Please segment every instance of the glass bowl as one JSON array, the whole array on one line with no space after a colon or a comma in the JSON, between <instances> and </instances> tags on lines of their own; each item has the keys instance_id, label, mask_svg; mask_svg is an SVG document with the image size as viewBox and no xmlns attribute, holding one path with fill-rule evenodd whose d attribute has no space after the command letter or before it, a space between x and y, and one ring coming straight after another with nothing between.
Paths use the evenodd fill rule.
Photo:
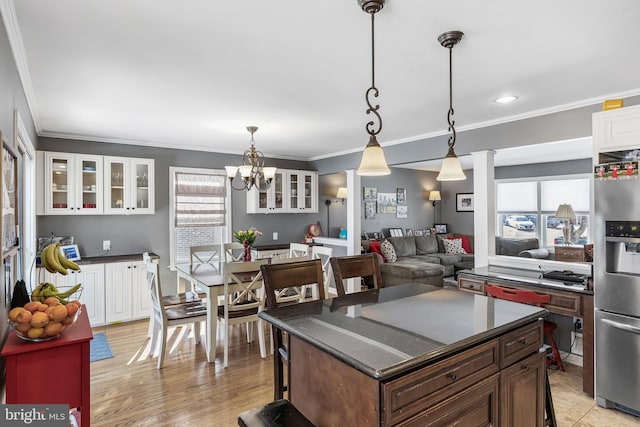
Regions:
<instances>
[{"instance_id":1,"label":"glass bowl","mask_svg":"<svg viewBox=\"0 0 640 427\"><path fill-rule=\"evenodd\" d=\"M68 315L63 319L59 321L48 320L46 325L40 327L42 322L38 323L34 326L33 322L23 323L14 322L9 319L8 322L11 328L20 339L31 342L40 342L47 341L59 338L66 331L75 324L78 317L81 312L81 308L80 308L72 315ZM65 304L61 306L66 308ZM33 315L38 312L34 312Z\"/></svg>"}]
</instances>

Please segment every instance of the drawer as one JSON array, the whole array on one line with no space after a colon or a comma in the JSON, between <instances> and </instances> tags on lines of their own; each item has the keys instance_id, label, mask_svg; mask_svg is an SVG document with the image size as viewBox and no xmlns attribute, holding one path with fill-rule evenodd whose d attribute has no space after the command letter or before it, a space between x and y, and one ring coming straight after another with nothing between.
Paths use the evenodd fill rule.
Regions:
<instances>
[{"instance_id":1,"label":"drawer","mask_svg":"<svg viewBox=\"0 0 640 427\"><path fill-rule=\"evenodd\" d=\"M383 417L386 425L391 425L408 418L462 391L498 371L499 343L498 338L477 346L436 364L428 366L413 373L383 385Z\"/></svg>"},{"instance_id":2,"label":"drawer","mask_svg":"<svg viewBox=\"0 0 640 427\"><path fill-rule=\"evenodd\" d=\"M524 358L538 351L543 344L543 322L540 320L528 325L520 328L505 335L500 338L500 369L503 369Z\"/></svg>"},{"instance_id":3,"label":"drawer","mask_svg":"<svg viewBox=\"0 0 640 427\"><path fill-rule=\"evenodd\" d=\"M563 314L575 317L582 317L581 296L579 295L572 295L567 293L563 293L545 290L540 292L541 291L536 290L538 293L550 295L551 298L549 302L542 306L551 312L559 314Z\"/></svg>"},{"instance_id":4,"label":"drawer","mask_svg":"<svg viewBox=\"0 0 640 427\"><path fill-rule=\"evenodd\" d=\"M476 279L459 276L458 279L458 286L459 290L476 293L479 294L484 295L484 291L485 281L483 280Z\"/></svg>"},{"instance_id":5,"label":"drawer","mask_svg":"<svg viewBox=\"0 0 640 427\"><path fill-rule=\"evenodd\" d=\"M583 247L577 248L571 247L555 246L555 261L580 262L585 262L585 251Z\"/></svg>"}]
</instances>

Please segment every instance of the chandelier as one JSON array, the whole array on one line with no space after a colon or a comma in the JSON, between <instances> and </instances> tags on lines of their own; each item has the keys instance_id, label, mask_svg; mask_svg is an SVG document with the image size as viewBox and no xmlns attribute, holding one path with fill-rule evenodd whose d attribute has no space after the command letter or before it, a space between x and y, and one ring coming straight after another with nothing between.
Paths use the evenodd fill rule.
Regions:
<instances>
[{"instance_id":1,"label":"chandelier","mask_svg":"<svg viewBox=\"0 0 640 427\"><path fill-rule=\"evenodd\" d=\"M437 39L443 47L449 49L449 95L450 103L447 116L447 120L451 134L448 141L448 151L442 163L439 175L436 179L439 181L448 181L465 180L466 178L461 166L460 161L456 155L454 149L456 138L455 122L453 118L454 112L452 101L452 50L462 39L464 35L461 31L451 31L441 34Z\"/></svg>"},{"instance_id":2,"label":"chandelier","mask_svg":"<svg viewBox=\"0 0 640 427\"><path fill-rule=\"evenodd\" d=\"M357 175L368 176L374 176L389 175L391 172L387 165L383 150L377 140L376 135L381 131L382 125L382 119L378 112L380 105L373 106L369 96L378 97L379 92L375 85L375 56L374 33L374 15L383 8L386 0L357 0L363 11L371 15L372 79L371 87L367 90L365 96L368 107L366 114L373 113L376 117L379 125L374 129L374 121L369 121L366 125L366 130L370 136L369 141L363 152L361 162L357 170Z\"/></svg>"},{"instance_id":3,"label":"chandelier","mask_svg":"<svg viewBox=\"0 0 640 427\"><path fill-rule=\"evenodd\" d=\"M251 125L246 128L251 133L251 147L243 153L243 164L240 166L225 166L226 172L231 184L231 188L235 190L249 190L255 186L260 191L264 191L268 189L275 175L276 167L264 167L264 157L263 153L255 149L254 134L259 128ZM235 179L238 173L242 179L242 187L238 187L233 185Z\"/></svg>"}]
</instances>

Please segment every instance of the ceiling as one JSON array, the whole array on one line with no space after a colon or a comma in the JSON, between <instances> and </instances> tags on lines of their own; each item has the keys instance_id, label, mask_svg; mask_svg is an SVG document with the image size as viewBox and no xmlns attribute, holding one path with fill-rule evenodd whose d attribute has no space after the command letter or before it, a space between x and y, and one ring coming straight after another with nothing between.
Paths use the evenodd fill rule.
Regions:
<instances>
[{"instance_id":1,"label":"ceiling","mask_svg":"<svg viewBox=\"0 0 640 427\"><path fill-rule=\"evenodd\" d=\"M353 0L300 1L122 0L99 1L75 0L0 0L0 5L39 135L240 154L248 145L250 137L245 126L257 125L256 147L268 156L312 160L361 150L367 141L365 92L371 83L370 19ZM640 56L638 52L640 4L637 0L545 0L530 2L508 0L437 2L421 0L390 0L376 16L376 77L383 128L378 138L382 146L445 134L448 105L448 53L437 41L438 34L450 30L463 30L465 38L453 51L454 104L458 131L600 102L604 99L640 95ZM507 93L520 97L506 106L492 100Z\"/></svg>"}]
</instances>

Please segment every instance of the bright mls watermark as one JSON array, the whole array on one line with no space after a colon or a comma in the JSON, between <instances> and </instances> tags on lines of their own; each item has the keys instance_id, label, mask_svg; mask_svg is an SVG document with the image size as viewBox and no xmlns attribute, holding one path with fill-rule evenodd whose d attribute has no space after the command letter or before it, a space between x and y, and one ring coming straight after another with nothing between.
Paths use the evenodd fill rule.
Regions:
<instances>
[{"instance_id":1,"label":"bright mls watermark","mask_svg":"<svg viewBox=\"0 0 640 427\"><path fill-rule=\"evenodd\" d=\"M3 427L26 426L49 427L69 427L69 405L62 404L40 405L14 404L2 404L0 407L0 423Z\"/></svg>"}]
</instances>

